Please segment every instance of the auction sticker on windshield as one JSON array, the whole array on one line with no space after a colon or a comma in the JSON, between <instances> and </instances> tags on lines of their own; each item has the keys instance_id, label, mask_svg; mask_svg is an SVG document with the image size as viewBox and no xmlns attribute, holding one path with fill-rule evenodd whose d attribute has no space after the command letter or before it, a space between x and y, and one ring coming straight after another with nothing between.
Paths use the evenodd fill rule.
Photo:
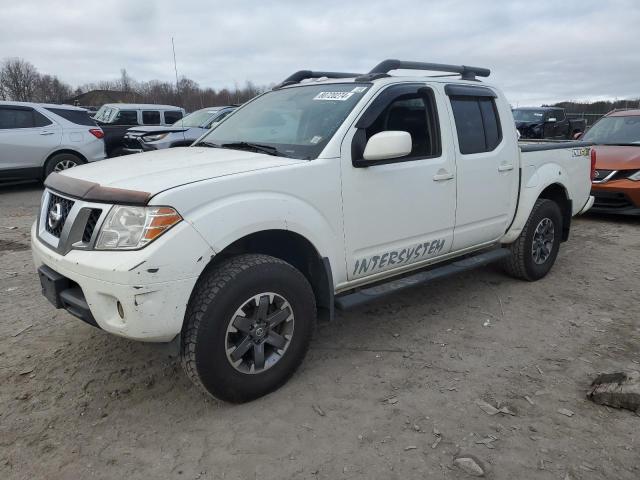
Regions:
<instances>
[{"instance_id":1,"label":"auction sticker on windshield","mask_svg":"<svg viewBox=\"0 0 640 480\"><path fill-rule=\"evenodd\" d=\"M312 100L319 100L340 101L345 101L355 94L352 92L319 92Z\"/></svg>"}]
</instances>

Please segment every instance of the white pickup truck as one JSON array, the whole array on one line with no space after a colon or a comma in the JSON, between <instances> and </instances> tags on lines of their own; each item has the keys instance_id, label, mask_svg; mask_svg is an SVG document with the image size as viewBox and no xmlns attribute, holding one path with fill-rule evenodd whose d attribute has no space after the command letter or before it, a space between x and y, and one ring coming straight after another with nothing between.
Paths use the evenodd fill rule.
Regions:
<instances>
[{"instance_id":1,"label":"white pickup truck","mask_svg":"<svg viewBox=\"0 0 640 480\"><path fill-rule=\"evenodd\" d=\"M594 164L587 144L576 142L519 146L509 103L498 89L475 79L490 73L484 68L386 60L367 74L301 71L241 107L192 146L135 155L86 165L47 177L41 210L30 237L44 295L56 306L105 331L135 340L179 343L184 370L195 383L214 396L234 403L250 400L275 390L291 376L307 351L317 317L332 319L335 307L343 309L456 272L499 260L510 275L530 281L545 277L555 261L561 242L567 240L572 217L588 209L594 201L589 195ZM388 75L398 69L455 73L462 77Z\"/></svg>"}]
</instances>

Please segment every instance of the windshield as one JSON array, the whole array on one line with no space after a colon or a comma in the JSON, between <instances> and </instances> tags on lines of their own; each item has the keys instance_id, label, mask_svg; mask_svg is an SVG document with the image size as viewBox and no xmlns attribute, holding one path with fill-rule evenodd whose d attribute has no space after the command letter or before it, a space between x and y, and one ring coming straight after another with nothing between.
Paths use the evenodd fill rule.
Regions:
<instances>
[{"instance_id":1,"label":"windshield","mask_svg":"<svg viewBox=\"0 0 640 480\"><path fill-rule=\"evenodd\" d=\"M98 121L105 123L109 123L112 120L116 113L116 109L114 109L105 105L100 108L94 116L93 118Z\"/></svg>"},{"instance_id":2,"label":"windshield","mask_svg":"<svg viewBox=\"0 0 640 480\"><path fill-rule=\"evenodd\" d=\"M370 84L350 83L335 83L319 85L306 85L272 91L259 97L237 110L198 142L198 144L214 146L243 143L267 146L273 150L274 154L301 159L313 159L317 157L354 107L369 88Z\"/></svg>"},{"instance_id":3,"label":"windshield","mask_svg":"<svg viewBox=\"0 0 640 480\"><path fill-rule=\"evenodd\" d=\"M524 110L516 109L512 111L515 121L528 122L542 122L544 115L544 111L538 110Z\"/></svg>"},{"instance_id":4,"label":"windshield","mask_svg":"<svg viewBox=\"0 0 640 480\"><path fill-rule=\"evenodd\" d=\"M598 144L638 144L640 147L640 116L613 116L611 117L605 117L599 120L584 136L581 140Z\"/></svg>"},{"instance_id":5,"label":"windshield","mask_svg":"<svg viewBox=\"0 0 640 480\"><path fill-rule=\"evenodd\" d=\"M182 127L182 126L190 128L195 127L199 127L203 125L214 115L219 112L219 109L204 109L193 112L188 115L172 124L172 126L178 127Z\"/></svg>"}]
</instances>

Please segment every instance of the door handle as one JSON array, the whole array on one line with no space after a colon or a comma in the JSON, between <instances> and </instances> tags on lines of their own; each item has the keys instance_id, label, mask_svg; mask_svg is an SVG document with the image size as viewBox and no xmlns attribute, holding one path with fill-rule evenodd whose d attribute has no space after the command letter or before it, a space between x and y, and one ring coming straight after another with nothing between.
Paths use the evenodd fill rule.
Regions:
<instances>
[{"instance_id":1,"label":"door handle","mask_svg":"<svg viewBox=\"0 0 640 480\"><path fill-rule=\"evenodd\" d=\"M448 173L450 172L443 171L442 173L438 173L433 176L433 180L436 181L444 181L453 179L454 177L453 173Z\"/></svg>"},{"instance_id":2,"label":"door handle","mask_svg":"<svg viewBox=\"0 0 640 480\"><path fill-rule=\"evenodd\" d=\"M512 164L502 164L498 166L498 171L501 172L512 170L514 167L514 165Z\"/></svg>"},{"instance_id":3,"label":"door handle","mask_svg":"<svg viewBox=\"0 0 640 480\"><path fill-rule=\"evenodd\" d=\"M40 135L44 135L42 136L49 135L53 135L54 133L55 132L47 131L43 131L38 134Z\"/></svg>"}]
</instances>

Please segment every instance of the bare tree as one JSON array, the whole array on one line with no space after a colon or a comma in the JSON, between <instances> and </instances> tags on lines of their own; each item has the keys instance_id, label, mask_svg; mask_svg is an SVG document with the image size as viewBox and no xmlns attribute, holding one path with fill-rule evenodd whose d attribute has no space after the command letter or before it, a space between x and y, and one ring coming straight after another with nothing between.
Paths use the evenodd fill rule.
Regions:
<instances>
[{"instance_id":1,"label":"bare tree","mask_svg":"<svg viewBox=\"0 0 640 480\"><path fill-rule=\"evenodd\" d=\"M31 63L19 58L11 58L3 62L0 72L0 88L4 98L17 101L29 101L33 98L39 78L39 74L36 68Z\"/></svg>"}]
</instances>

